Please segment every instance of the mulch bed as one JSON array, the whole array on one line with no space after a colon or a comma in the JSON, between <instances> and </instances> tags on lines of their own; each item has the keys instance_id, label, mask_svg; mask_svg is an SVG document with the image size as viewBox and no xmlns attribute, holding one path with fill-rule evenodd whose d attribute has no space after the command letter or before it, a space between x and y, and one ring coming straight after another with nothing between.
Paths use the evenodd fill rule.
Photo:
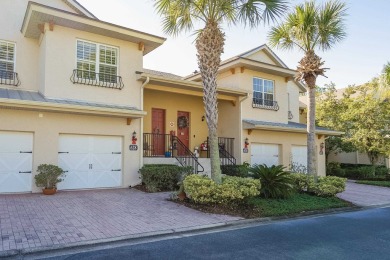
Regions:
<instances>
[{"instance_id":1,"label":"mulch bed","mask_svg":"<svg viewBox=\"0 0 390 260\"><path fill-rule=\"evenodd\" d=\"M251 206L241 206L234 208L228 207L224 207L221 205L203 205L191 203L188 199L187 199L183 201L177 200L169 200L176 203L205 213L216 214L225 215L236 216L244 218L254 218L258 217L260 212L258 212L258 210Z\"/></svg>"},{"instance_id":2,"label":"mulch bed","mask_svg":"<svg viewBox=\"0 0 390 260\"><path fill-rule=\"evenodd\" d=\"M148 191L145 185L137 185L132 188L134 188L143 192L150 193L152 193Z\"/></svg>"}]
</instances>

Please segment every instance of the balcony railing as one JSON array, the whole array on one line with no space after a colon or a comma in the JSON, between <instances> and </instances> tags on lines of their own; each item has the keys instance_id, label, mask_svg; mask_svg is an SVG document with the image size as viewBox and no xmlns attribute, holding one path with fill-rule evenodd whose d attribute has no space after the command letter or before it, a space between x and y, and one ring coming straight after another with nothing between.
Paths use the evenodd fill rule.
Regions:
<instances>
[{"instance_id":1,"label":"balcony railing","mask_svg":"<svg viewBox=\"0 0 390 260\"><path fill-rule=\"evenodd\" d=\"M279 107L277 101L269 100L254 98L253 97L252 106L254 108L258 108L263 109L279 111Z\"/></svg>"},{"instance_id":2,"label":"balcony railing","mask_svg":"<svg viewBox=\"0 0 390 260\"><path fill-rule=\"evenodd\" d=\"M21 82L20 81L18 75L18 73L14 72L7 71L1 70L0 71L0 85L6 85L19 86Z\"/></svg>"},{"instance_id":3,"label":"balcony railing","mask_svg":"<svg viewBox=\"0 0 390 260\"><path fill-rule=\"evenodd\" d=\"M290 120L294 118L294 117L291 111L288 111L288 119Z\"/></svg>"},{"instance_id":4,"label":"balcony railing","mask_svg":"<svg viewBox=\"0 0 390 260\"><path fill-rule=\"evenodd\" d=\"M124 86L121 76L112 75L110 74L100 73L96 73L89 71L75 69L70 79L72 83L77 84L89 85L93 86L109 88L121 90Z\"/></svg>"}]
</instances>

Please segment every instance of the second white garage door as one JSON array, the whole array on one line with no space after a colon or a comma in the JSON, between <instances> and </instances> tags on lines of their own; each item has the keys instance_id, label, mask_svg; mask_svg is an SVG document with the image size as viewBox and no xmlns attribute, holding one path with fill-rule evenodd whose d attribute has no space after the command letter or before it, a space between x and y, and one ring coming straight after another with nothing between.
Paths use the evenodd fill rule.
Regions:
<instances>
[{"instance_id":1,"label":"second white garage door","mask_svg":"<svg viewBox=\"0 0 390 260\"><path fill-rule=\"evenodd\" d=\"M77 189L100 188L117 187L121 186L122 180L122 137L93 136L71 135L61 135L59 141L59 166L66 172L66 176L63 182L59 183L58 189Z\"/></svg>"},{"instance_id":2,"label":"second white garage door","mask_svg":"<svg viewBox=\"0 0 390 260\"><path fill-rule=\"evenodd\" d=\"M307 146L302 146L294 145L291 147L292 163L295 167L306 168L307 166Z\"/></svg>"},{"instance_id":3,"label":"second white garage door","mask_svg":"<svg viewBox=\"0 0 390 260\"><path fill-rule=\"evenodd\" d=\"M262 164L266 164L267 166L278 165L280 164L279 159L279 145L275 144L251 144L251 163L252 165L256 164L260 165Z\"/></svg>"}]
</instances>

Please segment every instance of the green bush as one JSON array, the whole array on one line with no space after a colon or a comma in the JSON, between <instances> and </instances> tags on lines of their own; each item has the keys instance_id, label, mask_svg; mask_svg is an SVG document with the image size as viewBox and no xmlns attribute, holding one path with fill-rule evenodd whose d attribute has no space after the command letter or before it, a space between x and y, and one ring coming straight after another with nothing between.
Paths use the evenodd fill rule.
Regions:
<instances>
[{"instance_id":1,"label":"green bush","mask_svg":"<svg viewBox=\"0 0 390 260\"><path fill-rule=\"evenodd\" d=\"M374 172L374 167L371 165L365 165L345 164L341 164L341 169L344 170L344 176L335 175L341 177L345 177L358 180L379 180L383 179L390 178L389 173L389 169L388 169L384 166L376 166ZM385 176L383 177L380 176Z\"/></svg>"},{"instance_id":2,"label":"green bush","mask_svg":"<svg viewBox=\"0 0 390 260\"><path fill-rule=\"evenodd\" d=\"M184 167L173 165L145 165L140 171L142 181L145 185L147 190L150 192L169 191L173 191L178 189L178 184L183 175L192 173L193 170L192 167Z\"/></svg>"},{"instance_id":3,"label":"green bush","mask_svg":"<svg viewBox=\"0 0 390 260\"><path fill-rule=\"evenodd\" d=\"M334 176L326 176L324 177L319 177L318 179L318 183L311 182L309 188L309 190L318 196L323 197L332 197L336 195L336 194L344 191L345 190L346 182L347 179Z\"/></svg>"},{"instance_id":4,"label":"green bush","mask_svg":"<svg viewBox=\"0 0 390 260\"><path fill-rule=\"evenodd\" d=\"M224 177L221 184L217 184L212 180L206 176L202 176L194 174L186 177L184 181L184 191L189 198L196 203L201 204L222 204L231 206L235 204L244 204L248 198L259 195L260 181L249 178L232 177L228 176Z\"/></svg>"},{"instance_id":5,"label":"green bush","mask_svg":"<svg viewBox=\"0 0 390 260\"><path fill-rule=\"evenodd\" d=\"M310 175L300 174L292 174L293 179L297 190L302 193L306 192L314 194L321 197L330 197L334 196L338 193L345 191L346 180L348 179L334 176L319 177L317 183L314 182L314 176Z\"/></svg>"},{"instance_id":6,"label":"green bush","mask_svg":"<svg viewBox=\"0 0 390 260\"><path fill-rule=\"evenodd\" d=\"M38 166L37 170L38 174L33 178L35 178L35 182L37 187L43 187L47 189L51 189L56 188L56 186L59 182L63 181L62 177L65 177L64 172L61 168L55 165L47 164L42 164Z\"/></svg>"},{"instance_id":7,"label":"green bush","mask_svg":"<svg viewBox=\"0 0 390 260\"><path fill-rule=\"evenodd\" d=\"M260 193L266 198L286 198L290 196L294 191L294 184L293 179L290 177L291 173L287 171L284 171L285 167L281 165L268 167L268 166L264 164L262 165L256 165L250 168L250 176L256 179L260 179L261 187Z\"/></svg>"},{"instance_id":8,"label":"green bush","mask_svg":"<svg viewBox=\"0 0 390 260\"><path fill-rule=\"evenodd\" d=\"M249 168L247 163L242 165L221 165L221 170L223 175L224 174L230 176L244 177L248 177Z\"/></svg>"},{"instance_id":9,"label":"green bush","mask_svg":"<svg viewBox=\"0 0 390 260\"><path fill-rule=\"evenodd\" d=\"M328 162L326 166L326 175L331 176L333 176L344 177L346 173L345 174L345 170L341 168L340 163L336 162Z\"/></svg>"}]
</instances>

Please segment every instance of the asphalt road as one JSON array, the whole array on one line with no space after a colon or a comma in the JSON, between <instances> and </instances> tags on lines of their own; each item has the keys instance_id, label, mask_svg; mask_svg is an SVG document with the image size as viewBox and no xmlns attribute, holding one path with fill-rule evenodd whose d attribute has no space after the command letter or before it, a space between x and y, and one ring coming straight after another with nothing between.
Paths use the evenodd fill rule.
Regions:
<instances>
[{"instance_id":1,"label":"asphalt road","mask_svg":"<svg viewBox=\"0 0 390 260\"><path fill-rule=\"evenodd\" d=\"M372 260L381 259L390 259L390 208L376 208L362 211L291 220L280 221L232 230L204 234L120 247L75 254L60 257L56 255L53 259L151 259L284 259L368 259Z\"/></svg>"}]
</instances>

